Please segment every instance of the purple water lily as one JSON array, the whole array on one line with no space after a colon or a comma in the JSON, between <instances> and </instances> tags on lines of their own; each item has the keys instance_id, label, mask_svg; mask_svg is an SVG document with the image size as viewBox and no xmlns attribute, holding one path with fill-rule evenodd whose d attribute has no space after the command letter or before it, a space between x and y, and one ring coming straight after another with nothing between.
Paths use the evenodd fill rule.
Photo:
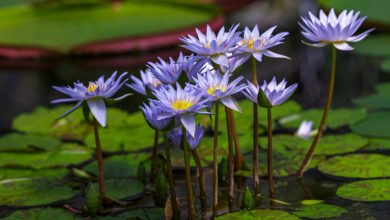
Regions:
<instances>
[{"instance_id":1,"label":"purple water lily","mask_svg":"<svg viewBox=\"0 0 390 220\"><path fill-rule=\"evenodd\" d=\"M140 106L146 120L150 126L151 127L156 130L163 130L172 122L172 118L167 118L159 120L158 118L159 116L162 112L156 108L156 105L152 102L150 102L149 106L144 103L143 106Z\"/></svg>"},{"instance_id":2,"label":"purple water lily","mask_svg":"<svg viewBox=\"0 0 390 220\"><path fill-rule=\"evenodd\" d=\"M195 134L194 138L187 130L186 135L186 139L191 149L194 149L199 146L200 142L203 137L205 132L205 128L203 126L197 125L196 126L195 130ZM179 147L181 146L182 134L183 134L182 129L181 127L178 127L174 129L169 133L167 135L168 137L172 142L175 147Z\"/></svg>"},{"instance_id":3,"label":"purple water lily","mask_svg":"<svg viewBox=\"0 0 390 220\"><path fill-rule=\"evenodd\" d=\"M130 77L133 83L125 84L129 87L138 93L143 95L147 95L146 87L147 89L147 87L153 91L158 88L162 85L162 82L155 77L150 71L148 68L147 70L143 71L141 69L140 74L141 79L138 78L132 75Z\"/></svg>"},{"instance_id":4,"label":"purple water lily","mask_svg":"<svg viewBox=\"0 0 390 220\"><path fill-rule=\"evenodd\" d=\"M99 77L97 81L93 82L89 82L88 86L86 86L80 82L75 82L73 87L69 86L62 87L54 86L52 88L71 97L53 100L52 103L60 103L77 102L77 104L59 117L63 117L71 113L83 104L85 100L91 112L100 125L104 127L106 126L106 112L105 99L109 100L125 83L128 80L126 79L122 81L123 77L125 77L127 73L123 73L116 79L117 72L114 72L106 81L103 76ZM112 100L118 101L128 96L130 94L127 94L117 98L111 99Z\"/></svg>"},{"instance_id":5,"label":"purple water lily","mask_svg":"<svg viewBox=\"0 0 390 220\"><path fill-rule=\"evenodd\" d=\"M162 112L156 119L160 120L174 117L179 120L189 133L194 137L195 135L195 121L194 114L208 114L210 113L201 111L201 109L208 107L209 99L205 98L203 93L199 92L199 90L189 86L187 86L183 89L179 84L176 84L176 89L171 85L163 87L158 90L154 91L153 93L157 100L150 100L156 105L156 109Z\"/></svg>"},{"instance_id":6,"label":"purple water lily","mask_svg":"<svg viewBox=\"0 0 390 220\"><path fill-rule=\"evenodd\" d=\"M354 35L363 22L367 17L358 17L360 12L349 11L343 10L337 18L333 8L331 9L328 16L320 9L319 18L315 17L310 11L309 13L309 17L302 17L302 23L299 24L303 30L302 33L307 39L314 43L305 43L311 46L318 47L323 47L329 44L333 44L337 49L342 50L354 50L347 42L356 42L360 41L366 37L374 29L370 29L358 35Z\"/></svg>"},{"instance_id":7,"label":"purple water lily","mask_svg":"<svg viewBox=\"0 0 390 220\"><path fill-rule=\"evenodd\" d=\"M225 106L231 109L241 112L241 109L235 101L232 95L237 93L244 89L245 89L246 85L242 84L238 84L242 81L243 77L241 76L229 83L229 81L231 74L225 73L227 74L222 75L217 71L213 72L209 71L203 74L199 74L197 78L194 79L196 83L194 87L199 89L203 91L205 95L212 101L219 101Z\"/></svg>"}]
</instances>

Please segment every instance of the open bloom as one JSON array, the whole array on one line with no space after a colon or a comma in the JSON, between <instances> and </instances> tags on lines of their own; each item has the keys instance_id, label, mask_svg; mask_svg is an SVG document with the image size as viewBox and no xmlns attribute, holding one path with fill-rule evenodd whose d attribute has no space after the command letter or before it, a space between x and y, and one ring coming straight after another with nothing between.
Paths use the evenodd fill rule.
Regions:
<instances>
[{"instance_id":1,"label":"open bloom","mask_svg":"<svg viewBox=\"0 0 390 220\"><path fill-rule=\"evenodd\" d=\"M194 115L195 113L202 114L210 114L207 112L202 112L201 109L206 108L209 100L203 97L203 93L199 92L197 89L187 86L183 89L178 83L175 88L171 85L161 88L153 93L157 100L150 100L156 105L156 109L158 109L162 113L156 118L160 120L174 117L179 120L189 133L194 137L195 135L195 120Z\"/></svg>"},{"instance_id":2,"label":"open bloom","mask_svg":"<svg viewBox=\"0 0 390 220\"><path fill-rule=\"evenodd\" d=\"M283 80L278 84L274 76L272 80L269 84L265 80L261 88L259 85L255 85L248 81L248 85L243 92L244 96L245 96L253 102L257 103L261 106L266 108L270 108L284 103L292 94L299 84L295 83L290 86L286 88L287 81Z\"/></svg>"},{"instance_id":3,"label":"open bloom","mask_svg":"<svg viewBox=\"0 0 390 220\"><path fill-rule=\"evenodd\" d=\"M126 84L126 85L138 93L143 95L147 95L146 89L147 87L153 91L158 88L162 85L161 81L156 78L150 71L151 70L142 71L141 69L140 74L141 79L138 78L132 75L130 77L132 81L132 83Z\"/></svg>"},{"instance_id":4,"label":"open bloom","mask_svg":"<svg viewBox=\"0 0 390 220\"><path fill-rule=\"evenodd\" d=\"M104 127L106 126L106 108L104 100L108 99L114 95L125 83L128 80L126 79L122 81L122 79L127 73L122 74L116 79L117 72L114 72L106 81L103 76L99 77L97 81L93 82L89 82L88 86L86 86L80 82L75 82L73 87L69 86L62 87L54 86L52 88L71 97L53 100L52 103L57 103L78 102L72 108L59 117L63 117L71 113L83 104L85 100L91 112L100 125ZM117 101L125 98L128 94L114 99L113 100Z\"/></svg>"},{"instance_id":5,"label":"open bloom","mask_svg":"<svg viewBox=\"0 0 390 220\"><path fill-rule=\"evenodd\" d=\"M148 66L153 75L158 79L165 84L175 84L183 71L183 66L178 63L183 62L184 62L183 58L184 59L182 54L181 53L177 61L173 60L173 58L169 57L169 62L164 61L163 59L159 58L159 62L148 62Z\"/></svg>"},{"instance_id":6,"label":"open bloom","mask_svg":"<svg viewBox=\"0 0 390 220\"><path fill-rule=\"evenodd\" d=\"M218 71L213 72L209 71L203 74L199 74L197 78L194 79L196 83L194 87L199 89L203 91L206 97L213 101L219 100L223 105L229 108L240 112L241 110L237 103L235 101L232 95L239 92L247 86L243 84L239 84L244 77L240 76L236 79L229 83L230 74L227 73L222 76Z\"/></svg>"},{"instance_id":7,"label":"open bloom","mask_svg":"<svg viewBox=\"0 0 390 220\"><path fill-rule=\"evenodd\" d=\"M194 137L190 135L190 134L187 130L186 135L186 139L191 149L195 149L199 145L201 140L203 137L205 132L205 128L203 126L197 125L195 131L195 135ZM181 146L182 134L183 134L182 129L183 128L179 127L174 129L169 133L167 135L168 137L172 142L175 147L179 147Z\"/></svg>"},{"instance_id":8,"label":"open bloom","mask_svg":"<svg viewBox=\"0 0 390 220\"><path fill-rule=\"evenodd\" d=\"M197 29L196 30L198 38L193 37L192 35L188 35L188 37L184 37L179 40L186 44L181 46L197 54L202 58L206 58L210 57L213 62L221 66L225 66L228 65L228 59L227 54L232 53L240 39L240 32L236 32L239 25L235 25L227 32L225 32L225 28L223 26L216 35L208 25L207 28L206 35Z\"/></svg>"},{"instance_id":9,"label":"open bloom","mask_svg":"<svg viewBox=\"0 0 390 220\"><path fill-rule=\"evenodd\" d=\"M261 62L263 55L266 56L276 58L284 58L289 59L287 56L270 51L270 48L282 44L284 39L288 32L282 32L275 35L271 35L276 28L276 26L270 28L262 34L260 35L259 29L256 25L251 32L247 26L244 31L243 38L237 43L239 46L237 49L237 55L233 56L233 58L243 60L240 62L244 62L252 56L257 60Z\"/></svg>"},{"instance_id":10,"label":"open bloom","mask_svg":"<svg viewBox=\"0 0 390 220\"><path fill-rule=\"evenodd\" d=\"M319 18L315 17L310 11L309 13L309 17L302 17L302 23L299 24L303 30L302 33L307 39L314 43L306 44L316 47L321 47L325 46L329 44L333 44L337 49L342 50L354 50L347 42L357 42L363 39L374 29L370 29L358 35L354 35L355 33L366 18L367 17L358 17L361 12L357 12L351 11L347 12L346 10L342 11L338 17L335 14L334 9L331 9L328 16L320 9Z\"/></svg>"},{"instance_id":11,"label":"open bloom","mask_svg":"<svg viewBox=\"0 0 390 220\"><path fill-rule=\"evenodd\" d=\"M305 139L311 138L310 137L312 134L313 136L313 129L312 131L313 126L313 122L311 121L309 121L303 120L300 125L298 129L295 134L295 136Z\"/></svg>"},{"instance_id":12,"label":"open bloom","mask_svg":"<svg viewBox=\"0 0 390 220\"><path fill-rule=\"evenodd\" d=\"M140 106L146 120L150 126L151 127L156 130L163 130L172 122L172 118L167 118L159 120L158 118L159 116L162 112L156 108L156 105L152 102L151 101L149 106L144 103L143 106Z\"/></svg>"}]
</instances>

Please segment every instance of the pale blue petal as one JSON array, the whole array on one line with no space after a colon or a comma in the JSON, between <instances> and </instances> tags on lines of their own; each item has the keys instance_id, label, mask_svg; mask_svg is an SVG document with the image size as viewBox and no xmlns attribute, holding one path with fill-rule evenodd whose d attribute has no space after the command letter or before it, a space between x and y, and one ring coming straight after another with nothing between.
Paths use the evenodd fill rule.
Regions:
<instances>
[{"instance_id":1,"label":"pale blue petal","mask_svg":"<svg viewBox=\"0 0 390 220\"><path fill-rule=\"evenodd\" d=\"M95 118L103 128L104 127L106 126L106 107L103 99L99 98L95 99L91 99L87 100L88 105L91 112Z\"/></svg>"}]
</instances>

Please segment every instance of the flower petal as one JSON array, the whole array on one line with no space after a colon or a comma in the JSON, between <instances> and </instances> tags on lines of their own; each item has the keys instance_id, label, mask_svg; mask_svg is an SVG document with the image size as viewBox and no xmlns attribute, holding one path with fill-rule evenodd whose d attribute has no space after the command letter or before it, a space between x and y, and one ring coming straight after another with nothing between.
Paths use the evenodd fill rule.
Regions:
<instances>
[{"instance_id":1,"label":"flower petal","mask_svg":"<svg viewBox=\"0 0 390 220\"><path fill-rule=\"evenodd\" d=\"M180 120L182 124L190 135L193 137L195 137L195 133L196 125L194 115L191 113L187 113L180 116Z\"/></svg>"},{"instance_id":2,"label":"flower petal","mask_svg":"<svg viewBox=\"0 0 390 220\"><path fill-rule=\"evenodd\" d=\"M87 100L87 103L90 109L92 114L102 127L105 127L106 125L106 109L104 101L102 98L98 98L94 99L91 99Z\"/></svg>"},{"instance_id":3,"label":"flower petal","mask_svg":"<svg viewBox=\"0 0 390 220\"><path fill-rule=\"evenodd\" d=\"M350 45L345 42L341 42L343 43L333 43L333 44L336 48L340 50L347 51L353 50L353 49Z\"/></svg>"},{"instance_id":4,"label":"flower petal","mask_svg":"<svg viewBox=\"0 0 390 220\"><path fill-rule=\"evenodd\" d=\"M81 106L81 105L83 101L84 100L79 100L81 101L77 102L75 106L74 106L70 109L61 115L59 118L62 118L68 115L74 111Z\"/></svg>"},{"instance_id":5,"label":"flower petal","mask_svg":"<svg viewBox=\"0 0 390 220\"><path fill-rule=\"evenodd\" d=\"M221 103L227 107L236 111L240 112L242 111L240 107L235 101L232 97L225 97L220 99Z\"/></svg>"}]
</instances>

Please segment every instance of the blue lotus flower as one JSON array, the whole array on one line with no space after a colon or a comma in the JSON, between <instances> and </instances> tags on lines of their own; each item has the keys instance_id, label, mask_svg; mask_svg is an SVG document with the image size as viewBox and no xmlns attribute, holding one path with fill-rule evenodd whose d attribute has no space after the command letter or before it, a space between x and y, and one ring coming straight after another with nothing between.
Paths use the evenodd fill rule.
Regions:
<instances>
[{"instance_id":1,"label":"blue lotus flower","mask_svg":"<svg viewBox=\"0 0 390 220\"><path fill-rule=\"evenodd\" d=\"M147 95L146 87L147 87L152 91L159 88L162 84L163 83L159 80L147 69L146 71L140 71L140 75L141 79L138 78L132 75L130 77L133 82L129 84L125 84L129 87L138 93L143 95Z\"/></svg>"},{"instance_id":2,"label":"blue lotus flower","mask_svg":"<svg viewBox=\"0 0 390 220\"><path fill-rule=\"evenodd\" d=\"M53 100L52 103L59 103L78 102L72 108L59 117L63 117L71 113L83 104L85 100L91 112L100 125L104 127L106 126L106 112L105 99L109 100L125 83L128 80L126 79L122 81L122 79L127 73L122 74L116 79L117 72L114 72L106 81L103 76L99 77L97 81L93 82L89 82L88 87L84 86L84 84L80 82L75 82L73 87L69 86L62 87L54 86L52 88L71 97ZM113 100L118 101L128 96L129 94L116 98L112 99Z\"/></svg>"},{"instance_id":3,"label":"blue lotus flower","mask_svg":"<svg viewBox=\"0 0 390 220\"><path fill-rule=\"evenodd\" d=\"M240 40L240 32L236 32L239 25L235 25L227 32L225 32L225 28L223 27L220 29L217 35L211 30L210 26L207 26L206 35L197 29L196 30L198 38L189 35L180 39L185 45L181 46L195 53L202 58L211 58L212 61L220 66L224 66L228 65L228 59L227 54L233 52L237 44Z\"/></svg>"},{"instance_id":4,"label":"blue lotus flower","mask_svg":"<svg viewBox=\"0 0 390 220\"><path fill-rule=\"evenodd\" d=\"M226 73L222 76L218 71L213 72L209 71L203 74L199 74L197 78L194 79L196 83L194 87L199 89L204 92L205 96L207 96L212 102L217 100L227 107L234 110L241 112L241 109L235 101L232 95L237 93L244 89L247 86L243 84L239 84L244 77L240 76L236 79L229 83L229 79L231 75Z\"/></svg>"},{"instance_id":5,"label":"blue lotus flower","mask_svg":"<svg viewBox=\"0 0 390 220\"><path fill-rule=\"evenodd\" d=\"M272 80L269 84L265 80L261 87L252 83L248 81L247 83L247 87L244 89L243 94L254 103L258 103L260 106L268 108L283 104L294 92L298 85L299 84L295 83L290 86L286 88L287 81L284 79L278 84L274 76ZM266 100L262 100L265 102L259 102L259 92L261 88L263 94L264 94Z\"/></svg>"},{"instance_id":6,"label":"blue lotus flower","mask_svg":"<svg viewBox=\"0 0 390 220\"><path fill-rule=\"evenodd\" d=\"M349 11L349 12L345 10L341 12L339 16L337 17L333 9L331 9L328 16L320 9L319 18L315 17L310 11L309 13L309 17L302 17L302 23L299 24L303 30L302 33L307 39L314 43L305 43L311 46L318 47L323 47L329 44L333 44L337 49L342 50L354 50L347 42L356 42L360 41L366 37L374 29L370 29L358 35L354 35L363 22L367 18L365 17L358 18L360 12Z\"/></svg>"},{"instance_id":7,"label":"blue lotus flower","mask_svg":"<svg viewBox=\"0 0 390 220\"><path fill-rule=\"evenodd\" d=\"M282 44L284 39L288 32L282 32L275 35L271 35L276 28L276 26L270 28L262 34L260 35L259 29L256 24L252 31L247 27L245 27L243 38L238 43L239 47L237 47L237 51L234 53L238 55L231 58L239 59L241 64L252 56L257 60L261 62L263 55L274 58L283 58L290 59L287 56L270 51L271 48L280 44Z\"/></svg>"},{"instance_id":8,"label":"blue lotus flower","mask_svg":"<svg viewBox=\"0 0 390 220\"><path fill-rule=\"evenodd\" d=\"M195 56L192 54L186 58L184 55L182 59L180 59L180 55L177 63L181 65L183 70L187 76L187 79L191 82L193 82L193 78L197 76L200 73L205 72L205 71L209 66L208 67L209 60L207 59L199 59Z\"/></svg>"},{"instance_id":9,"label":"blue lotus flower","mask_svg":"<svg viewBox=\"0 0 390 220\"><path fill-rule=\"evenodd\" d=\"M152 102L150 102L150 106L149 106L144 103L143 106L140 106L145 118L150 126L154 129L157 130L163 130L172 122L172 118L167 118L159 120L158 118L159 116L162 112L156 108L156 105Z\"/></svg>"},{"instance_id":10,"label":"blue lotus flower","mask_svg":"<svg viewBox=\"0 0 390 220\"><path fill-rule=\"evenodd\" d=\"M195 120L194 115L195 113L202 114L211 114L208 112L202 112L201 109L208 107L209 99L202 97L205 95L196 89L189 86L186 86L183 90L179 84L176 84L176 89L170 85L166 87L162 87L158 90L154 91L153 93L157 100L150 100L156 105L156 109L162 112L157 118L159 120L174 117L182 123L182 124L194 138L195 135Z\"/></svg>"},{"instance_id":11,"label":"blue lotus flower","mask_svg":"<svg viewBox=\"0 0 390 220\"><path fill-rule=\"evenodd\" d=\"M191 149L194 149L199 146L200 142L203 137L205 132L205 128L203 126L197 125L195 129L195 134L194 138L187 130L186 135L186 139ZM175 147L179 147L181 146L182 134L183 134L181 126L176 128L174 128L171 132L167 134L168 137L172 142Z\"/></svg>"}]
</instances>

